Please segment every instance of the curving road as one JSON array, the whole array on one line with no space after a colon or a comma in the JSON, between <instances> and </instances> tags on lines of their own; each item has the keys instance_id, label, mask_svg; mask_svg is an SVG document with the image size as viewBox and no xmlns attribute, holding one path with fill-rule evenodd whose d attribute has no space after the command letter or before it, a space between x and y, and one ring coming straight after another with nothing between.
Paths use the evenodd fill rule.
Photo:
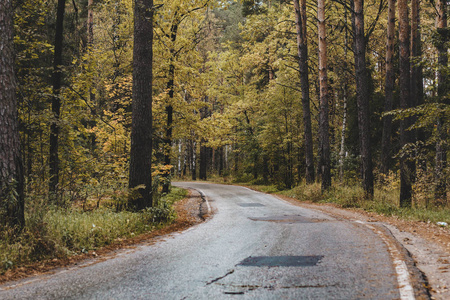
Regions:
<instances>
[{"instance_id":1,"label":"curving road","mask_svg":"<svg viewBox=\"0 0 450 300\"><path fill-rule=\"evenodd\" d=\"M52 274L0 286L0 299L400 299L413 299L400 291L396 272L386 245L370 228L358 223L338 220L324 214L292 205L275 197L241 187L201 183L176 183L177 186L196 189L205 195L215 213L211 219L182 233L175 234L153 245L142 245L133 250L108 260L85 266L65 269Z\"/></svg>"}]
</instances>

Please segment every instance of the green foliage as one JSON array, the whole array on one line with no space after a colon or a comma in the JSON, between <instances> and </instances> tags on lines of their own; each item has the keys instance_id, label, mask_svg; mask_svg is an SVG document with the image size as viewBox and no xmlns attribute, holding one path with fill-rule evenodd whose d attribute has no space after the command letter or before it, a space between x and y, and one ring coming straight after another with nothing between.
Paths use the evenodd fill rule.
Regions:
<instances>
[{"instance_id":1,"label":"green foliage","mask_svg":"<svg viewBox=\"0 0 450 300\"><path fill-rule=\"evenodd\" d=\"M7 218L8 218L7 213L9 211L13 211L18 208L19 204L19 195L17 191L17 181L14 179L9 182L3 183L0 186L0 215L4 221ZM1 222L0 223L0 229L3 224L3 221Z\"/></svg>"}]
</instances>

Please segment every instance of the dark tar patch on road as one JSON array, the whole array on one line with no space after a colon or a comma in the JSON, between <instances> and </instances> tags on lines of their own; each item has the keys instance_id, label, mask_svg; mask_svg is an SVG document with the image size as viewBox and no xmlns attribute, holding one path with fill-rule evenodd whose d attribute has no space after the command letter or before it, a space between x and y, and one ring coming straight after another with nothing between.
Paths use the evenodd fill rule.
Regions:
<instances>
[{"instance_id":1,"label":"dark tar patch on road","mask_svg":"<svg viewBox=\"0 0 450 300\"><path fill-rule=\"evenodd\" d=\"M263 207L266 206L260 203L238 203L239 206L244 207Z\"/></svg>"},{"instance_id":2,"label":"dark tar patch on road","mask_svg":"<svg viewBox=\"0 0 450 300\"><path fill-rule=\"evenodd\" d=\"M238 266L243 266L266 267L303 267L316 266L324 256L256 256L254 257L250 256L239 263Z\"/></svg>"},{"instance_id":3,"label":"dark tar patch on road","mask_svg":"<svg viewBox=\"0 0 450 300\"><path fill-rule=\"evenodd\" d=\"M272 216L260 217L256 217L248 218L254 221L266 221L270 222L289 223L311 223L316 222L318 221L299 215L285 215L281 216Z\"/></svg>"}]
</instances>

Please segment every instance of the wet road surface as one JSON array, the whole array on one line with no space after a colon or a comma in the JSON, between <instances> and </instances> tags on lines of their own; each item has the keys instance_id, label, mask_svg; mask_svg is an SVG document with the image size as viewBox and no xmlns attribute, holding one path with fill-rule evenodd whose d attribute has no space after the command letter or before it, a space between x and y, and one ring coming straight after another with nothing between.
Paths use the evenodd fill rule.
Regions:
<instances>
[{"instance_id":1,"label":"wet road surface","mask_svg":"<svg viewBox=\"0 0 450 300\"><path fill-rule=\"evenodd\" d=\"M395 270L385 244L374 232L361 224L338 220L319 212L295 206L277 198L242 187L200 183L176 183L177 186L196 189L204 194L215 214L210 220L181 233L174 234L153 245L143 245L114 258L83 267L76 267L6 285L0 287L0 299L396 299L400 298Z\"/></svg>"}]
</instances>

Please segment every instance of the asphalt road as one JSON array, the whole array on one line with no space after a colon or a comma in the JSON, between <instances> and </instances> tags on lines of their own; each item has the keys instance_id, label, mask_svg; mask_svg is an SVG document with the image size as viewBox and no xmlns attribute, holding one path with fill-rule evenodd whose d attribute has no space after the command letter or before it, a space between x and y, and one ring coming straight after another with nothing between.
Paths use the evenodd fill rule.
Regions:
<instances>
[{"instance_id":1,"label":"asphalt road","mask_svg":"<svg viewBox=\"0 0 450 300\"><path fill-rule=\"evenodd\" d=\"M82 267L74 267L0 287L0 299L399 299L400 295L396 272L386 245L370 228L358 223L338 220L319 212L298 207L277 198L242 187L200 183L180 183L176 185L197 189L205 195L215 213L211 219L184 232L175 234L153 245L144 245L108 260Z\"/></svg>"}]
</instances>

